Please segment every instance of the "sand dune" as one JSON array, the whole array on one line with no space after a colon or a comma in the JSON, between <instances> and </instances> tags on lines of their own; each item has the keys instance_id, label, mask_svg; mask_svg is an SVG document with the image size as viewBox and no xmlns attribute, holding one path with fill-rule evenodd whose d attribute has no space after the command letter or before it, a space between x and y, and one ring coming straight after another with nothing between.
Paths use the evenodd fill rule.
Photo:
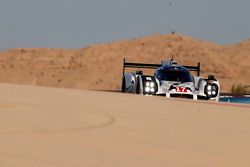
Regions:
<instances>
[{"instance_id":1,"label":"sand dune","mask_svg":"<svg viewBox=\"0 0 250 167\"><path fill-rule=\"evenodd\" d=\"M175 58L179 63L189 65L196 65L197 62L201 62L202 68L201 75L206 76L213 73L221 82L223 92L229 92L233 84L239 84L250 85L250 40L244 41L238 44L225 46L219 45L209 42L199 40L183 35L176 34L174 35L154 35L143 38L117 42L109 44L98 45L80 49L15 49L10 50L0 53L0 82L38 85L45 86L88 89L115 90L119 90L121 86L122 62L124 57L132 61L148 62L159 63L161 60L170 59L173 53Z\"/></svg>"},{"instance_id":2,"label":"sand dune","mask_svg":"<svg viewBox=\"0 0 250 167\"><path fill-rule=\"evenodd\" d=\"M163 167L169 166L178 167L220 167L224 166L231 167L239 166L246 167L250 165L250 123L250 110L249 105L239 105L183 100L167 99L163 97L149 97L116 93L98 92L76 90L0 84L1 93L0 98L0 166L7 167L77 167L120 167L137 166L150 167L154 166Z\"/></svg>"}]
</instances>

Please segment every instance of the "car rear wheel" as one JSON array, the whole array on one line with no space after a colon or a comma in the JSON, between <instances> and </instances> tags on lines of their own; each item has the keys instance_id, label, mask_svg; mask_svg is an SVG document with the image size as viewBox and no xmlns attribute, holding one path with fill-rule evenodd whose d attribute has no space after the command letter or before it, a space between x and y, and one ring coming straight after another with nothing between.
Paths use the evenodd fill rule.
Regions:
<instances>
[{"instance_id":1,"label":"car rear wheel","mask_svg":"<svg viewBox=\"0 0 250 167\"><path fill-rule=\"evenodd\" d=\"M137 79L136 90L136 94L140 94L141 93L140 90L140 81L138 77Z\"/></svg>"}]
</instances>

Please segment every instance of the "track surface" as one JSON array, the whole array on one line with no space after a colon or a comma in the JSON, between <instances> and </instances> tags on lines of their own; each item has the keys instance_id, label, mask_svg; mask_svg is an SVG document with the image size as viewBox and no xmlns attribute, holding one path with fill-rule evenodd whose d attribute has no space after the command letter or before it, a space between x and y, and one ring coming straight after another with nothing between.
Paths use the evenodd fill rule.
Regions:
<instances>
[{"instance_id":1,"label":"track surface","mask_svg":"<svg viewBox=\"0 0 250 167\"><path fill-rule=\"evenodd\" d=\"M198 102L186 100L167 99L163 97L149 97L115 93L49 88L0 84L0 167L7 167L122 167L134 166L151 167L218 167L250 167L250 105L229 105L225 103Z\"/></svg>"}]
</instances>

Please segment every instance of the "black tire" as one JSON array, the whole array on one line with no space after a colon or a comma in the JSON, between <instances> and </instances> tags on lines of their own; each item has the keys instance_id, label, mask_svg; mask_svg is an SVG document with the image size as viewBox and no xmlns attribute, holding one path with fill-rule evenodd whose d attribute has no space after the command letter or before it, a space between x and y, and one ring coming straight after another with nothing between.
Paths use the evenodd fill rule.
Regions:
<instances>
[{"instance_id":1,"label":"black tire","mask_svg":"<svg viewBox=\"0 0 250 167\"><path fill-rule=\"evenodd\" d=\"M140 94L140 81L138 77L137 76L136 89L136 94Z\"/></svg>"}]
</instances>

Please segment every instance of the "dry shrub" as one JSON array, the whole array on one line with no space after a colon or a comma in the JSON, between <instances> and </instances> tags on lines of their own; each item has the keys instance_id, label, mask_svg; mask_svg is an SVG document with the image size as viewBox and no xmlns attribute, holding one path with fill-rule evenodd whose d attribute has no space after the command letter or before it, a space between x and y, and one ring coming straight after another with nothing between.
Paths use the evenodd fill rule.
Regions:
<instances>
[{"instance_id":1,"label":"dry shrub","mask_svg":"<svg viewBox=\"0 0 250 167\"><path fill-rule=\"evenodd\" d=\"M233 85L231 89L231 93L236 94L245 94L250 93L250 85L244 85L240 84L238 85Z\"/></svg>"}]
</instances>

